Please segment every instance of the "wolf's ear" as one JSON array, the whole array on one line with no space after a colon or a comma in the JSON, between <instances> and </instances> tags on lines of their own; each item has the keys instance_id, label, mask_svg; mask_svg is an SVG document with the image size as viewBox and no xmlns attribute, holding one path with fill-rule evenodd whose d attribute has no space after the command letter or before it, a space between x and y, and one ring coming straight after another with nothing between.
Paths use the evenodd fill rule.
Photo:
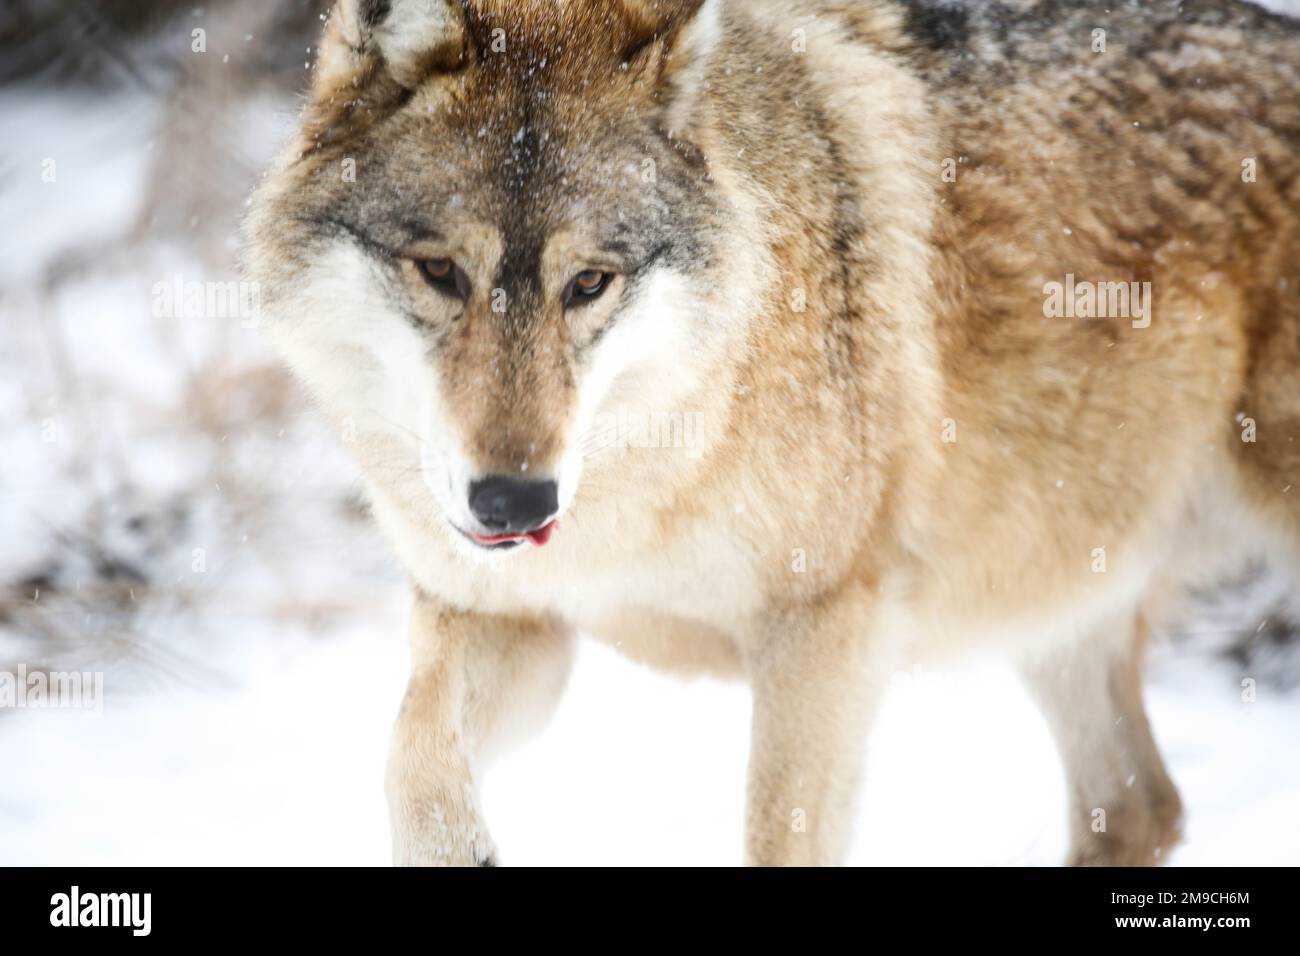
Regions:
<instances>
[{"instance_id":1,"label":"wolf's ear","mask_svg":"<svg viewBox=\"0 0 1300 956\"><path fill-rule=\"evenodd\" d=\"M648 72L657 87L661 101L667 105L669 126L679 128L687 124L704 85L709 66L723 33L722 0L623 0L624 7L636 27L635 39L626 57L630 66Z\"/></svg>"},{"instance_id":2,"label":"wolf's ear","mask_svg":"<svg viewBox=\"0 0 1300 956\"><path fill-rule=\"evenodd\" d=\"M355 70L367 61L376 59L394 80L403 87L412 88L433 69L454 69L465 54L467 38L460 4L451 0L339 0L326 35L327 46L322 50L322 59L329 57L337 61L338 66ZM336 49L330 51L328 44L332 40Z\"/></svg>"}]
</instances>

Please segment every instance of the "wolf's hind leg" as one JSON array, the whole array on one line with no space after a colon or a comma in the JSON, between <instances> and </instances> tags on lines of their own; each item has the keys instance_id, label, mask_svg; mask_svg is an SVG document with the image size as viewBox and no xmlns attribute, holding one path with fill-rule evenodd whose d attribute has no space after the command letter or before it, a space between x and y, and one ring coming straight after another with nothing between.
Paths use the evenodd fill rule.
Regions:
<instances>
[{"instance_id":1,"label":"wolf's hind leg","mask_svg":"<svg viewBox=\"0 0 1300 956\"><path fill-rule=\"evenodd\" d=\"M1144 626L1133 613L1071 645L1025 663L1021 670L1045 717L1062 755L1069 793L1070 865L1154 865L1179 841L1181 830L1181 801L1158 752L1143 707L1140 682L1140 656Z\"/></svg>"},{"instance_id":2,"label":"wolf's hind leg","mask_svg":"<svg viewBox=\"0 0 1300 956\"><path fill-rule=\"evenodd\" d=\"M392 735L386 782L392 830L394 863L401 865L496 865L495 850L482 818L475 778L484 761L512 737L537 725L552 710L562 691L571 665L573 640L568 628L550 619L477 615L449 609L429 600L418 597L411 623L412 672Z\"/></svg>"}]
</instances>

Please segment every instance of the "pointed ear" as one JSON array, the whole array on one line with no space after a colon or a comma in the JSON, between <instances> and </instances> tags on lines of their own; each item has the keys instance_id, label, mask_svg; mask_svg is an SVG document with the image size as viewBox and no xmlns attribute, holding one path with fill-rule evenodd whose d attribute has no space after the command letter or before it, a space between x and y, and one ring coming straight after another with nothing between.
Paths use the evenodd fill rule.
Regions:
<instances>
[{"instance_id":1,"label":"pointed ear","mask_svg":"<svg viewBox=\"0 0 1300 956\"><path fill-rule=\"evenodd\" d=\"M403 88L413 88L431 71L454 69L464 57L468 40L460 4L449 0L339 0L331 19L322 48L320 70L332 73L342 69L353 75L367 67L376 67L384 71Z\"/></svg>"},{"instance_id":2,"label":"pointed ear","mask_svg":"<svg viewBox=\"0 0 1300 956\"><path fill-rule=\"evenodd\" d=\"M661 100L666 106L668 124L678 129L688 124L704 85L710 63L723 35L723 0L623 0L629 17L638 26L638 36L627 59L638 67L651 72Z\"/></svg>"}]
</instances>

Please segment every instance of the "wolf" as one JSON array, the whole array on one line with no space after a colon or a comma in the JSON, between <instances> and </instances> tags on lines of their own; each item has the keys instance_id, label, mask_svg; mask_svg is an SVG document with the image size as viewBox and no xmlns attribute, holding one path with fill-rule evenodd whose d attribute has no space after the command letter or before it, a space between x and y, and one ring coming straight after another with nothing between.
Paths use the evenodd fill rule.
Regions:
<instances>
[{"instance_id":1,"label":"wolf","mask_svg":"<svg viewBox=\"0 0 1300 956\"><path fill-rule=\"evenodd\" d=\"M1257 551L1294 573L1300 550L1300 27L1249 3L1013 0L966 5L890 0L340 0L329 18L293 138L255 192L247 224L248 260L273 342L357 459L375 518L413 581L410 680L393 731L386 781L396 864L496 865L476 786L494 754L542 721L562 692L578 633L674 674L736 677L753 689L743 860L754 865L821 865L842 862L858 798L865 739L891 673L980 651L1015 659L1058 744L1068 780L1071 864L1154 864L1180 839L1181 806L1144 716L1139 672L1142 643L1188 584L1209 581L1238 550ZM1145 284L1144 317L1083 318L1044 308L1068 275L1078 285ZM698 421L690 442L627 441L609 421Z\"/></svg>"}]
</instances>

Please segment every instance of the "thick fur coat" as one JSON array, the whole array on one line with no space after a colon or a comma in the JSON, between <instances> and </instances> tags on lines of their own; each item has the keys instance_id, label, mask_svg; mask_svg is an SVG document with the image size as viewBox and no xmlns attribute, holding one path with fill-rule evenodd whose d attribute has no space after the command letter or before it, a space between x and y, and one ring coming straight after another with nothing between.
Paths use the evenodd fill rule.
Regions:
<instances>
[{"instance_id":1,"label":"thick fur coat","mask_svg":"<svg viewBox=\"0 0 1300 956\"><path fill-rule=\"evenodd\" d=\"M249 259L276 344L356 454L375 512L417 588L411 682L394 732L388 780L396 862L477 864L496 860L474 787L487 759L516 730L533 726L562 688L575 634L588 634L658 667L745 677L755 691L744 858L758 864L836 863L846 847L866 733L884 682L898 665L991 646L1017 655L1061 746L1070 780L1073 863L1151 863L1178 838L1180 808L1141 711L1138 638L1157 608L1247 540L1294 569L1300 530L1300 28L1245 3L1005 2L958 6L888 0L343 0L330 19L297 135L259 189L249 222ZM489 475L555 483L558 526L545 543L486 548L470 491ZM575 280L604 276L591 302L572 299Z\"/></svg>"}]
</instances>

